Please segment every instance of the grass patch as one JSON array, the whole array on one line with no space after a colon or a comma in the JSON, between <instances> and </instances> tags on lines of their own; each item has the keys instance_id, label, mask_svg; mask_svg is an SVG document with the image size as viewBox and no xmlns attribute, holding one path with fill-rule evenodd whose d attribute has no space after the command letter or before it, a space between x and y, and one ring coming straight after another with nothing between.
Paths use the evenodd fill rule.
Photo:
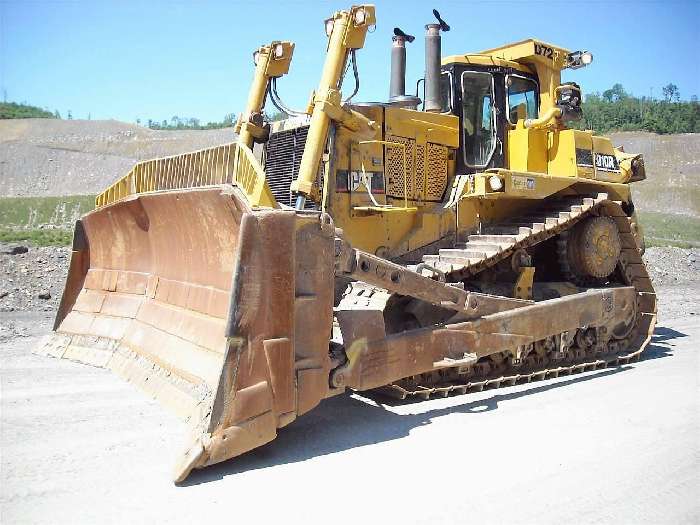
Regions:
<instances>
[{"instance_id":1,"label":"grass patch","mask_svg":"<svg viewBox=\"0 0 700 525\"><path fill-rule=\"evenodd\" d=\"M67 246L71 244L74 222L82 215L94 209L94 195L77 195L73 196L39 197L0 197L0 242L26 242L39 246ZM49 228L39 227L48 224Z\"/></svg>"},{"instance_id":2,"label":"grass patch","mask_svg":"<svg viewBox=\"0 0 700 525\"><path fill-rule=\"evenodd\" d=\"M0 231L0 242L27 242L39 246L67 246L71 244L72 238L72 231L63 229L45 229L15 230L2 228Z\"/></svg>"},{"instance_id":3,"label":"grass patch","mask_svg":"<svg viewBox=\"0 0 700 525\"><path fill-rule=\"evenodd\" d=\"M645 236L645 247L674 247L688 249L693 248L700 247L700 243L696 243L684 241L680 241L669 239L662 239L651 237Z\"/></svg>"},{"instance_id":4,"label":"grass patch","mask_svg":"<svg viewBox=\"0 0 700 525\"><path fill-rule=\"evenodd\" d=\"M72 228L74 221L82 215L94 209L94 195L76 195L72 196L42 197L0 197L0 227L35 229L40 225L47 224L64 229Z\"/></svg>"},{"instance_id":5,"label":"grass patch","mask_svg":"<svg viewBox=\"0 0 700 525\"><path fill-rule=\"evenodd\" d=\"M28 242L40 246L68 246L72 240L72 230L74 221L82 215L94 209L94 195L76 195L55 197L0 197L0 242ZM647 246L672 246L684 248L700 247L700 217L652 212L638 212L643 229ZM48 229L38 228L42 223L54 226Z\"/></svg>"},{"instance_id":6,"label":"grass patch","mask_svg":"<svg viewBox=\"0 0 700 525\"><path fill-rule=\"evenodd\" d=\"M639 212L639 217L644 233L645 239L647 246L674 246L683 248L700 247L700 218L686 215L667 214L656 212Z\"/></svg>"}]
</instances>

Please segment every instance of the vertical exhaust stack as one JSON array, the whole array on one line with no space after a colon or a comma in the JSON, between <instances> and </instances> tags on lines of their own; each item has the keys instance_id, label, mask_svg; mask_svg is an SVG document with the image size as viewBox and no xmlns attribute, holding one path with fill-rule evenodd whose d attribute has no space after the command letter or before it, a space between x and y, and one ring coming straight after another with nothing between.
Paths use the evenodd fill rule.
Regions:
<instances>
[{"instance_id":1,"label":"vertical exhaust stack","mask_svg":"<svg viewBox=\"0 0 700 525\"><path fill-rule=\"evenodd\" d=\"M426 31L425 38L425 111L430 112L440 112L442 108L440 92L441 58L441 36L440 31L449 31L450 27L440 16L439 12L433 8L433 13L439 23L429 24L425 26Z\"/></svg>"},{"instance_id":2,"label":"vertical exhaust stack","mask_svg":"<svg viewBox=\"0 0 700 525\"><path fill-rule=\"evenodd\" d=\"M415 37L407 34L397 27L395 27L392 39L391 66L390 91L389 97L391 101L405 96L406 55L406 50L405 46L406 42L410 43L414 41Z\"/></svg>"}]
</instances>

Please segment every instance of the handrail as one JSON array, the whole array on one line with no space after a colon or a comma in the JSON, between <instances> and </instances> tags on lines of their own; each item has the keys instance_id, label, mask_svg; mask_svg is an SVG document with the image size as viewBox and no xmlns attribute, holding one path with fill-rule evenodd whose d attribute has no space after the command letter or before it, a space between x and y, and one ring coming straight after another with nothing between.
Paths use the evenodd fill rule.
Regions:
<instances>
[{"instance_id":1,"label":"handrail","mask_svg":"<svg viewBox=\"0 0 700 525\"><path fill-rule=\"evenodd\" d=\"M552 107L543 114L543 116L537 119L526 119L524 122L524 127L530 129L539 129L544 128L550 125L557 118L561 117L562 113L561 109L557 107Z\"/></svg>"},{"instance_id":2,"label":"handrail","mask_svg":"<svg viewBox=\"0 0 700 525\"><path fill-rule=\"evenodd\" d=\"M265 173L252 152L246 145L230 143L223 145L183 154L139 162L124 176L118 180L96 197L96 209L133 195L165 190L186 189L225 184L233 184L241 188L252 206L276 207L276 203L265 178Z\"/></svg>"}]
</instances>

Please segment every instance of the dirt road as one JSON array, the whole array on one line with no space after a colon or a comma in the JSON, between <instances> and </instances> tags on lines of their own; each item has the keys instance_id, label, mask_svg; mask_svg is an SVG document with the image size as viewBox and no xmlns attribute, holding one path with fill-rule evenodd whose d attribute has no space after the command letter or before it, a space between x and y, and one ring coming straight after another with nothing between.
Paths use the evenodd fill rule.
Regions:
<instances>
[{"instance_id":1,"label":"dirt road","mask_svg":"<svg viewBox=\"0 0 700 525\"><path fill-rule=\"evenodd\" d=\"M282 431L274 442L245 456L194 474L186 486L177 487L170 482L171 468L184 440L184 425L106 370L31 355L30 349L48 328L50 312L5 312L0 322L14 326L0 347L2 367L2 476L1 523L189 523L216 522L301 523L309 520L339 523L581 523L699 523L700 514L700 434L698 286L662 288L662 320L644 360L628 366L464 396L405 404L383 405L364 397L350 395L325 401L322 406Z\"/></svg>"}]
</instances>

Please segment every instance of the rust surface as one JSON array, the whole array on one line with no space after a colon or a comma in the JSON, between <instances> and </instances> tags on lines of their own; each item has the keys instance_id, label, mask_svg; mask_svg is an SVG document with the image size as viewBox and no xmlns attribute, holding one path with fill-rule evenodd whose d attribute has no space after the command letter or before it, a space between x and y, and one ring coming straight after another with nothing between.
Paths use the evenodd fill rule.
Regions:
<instances>
[{"instance_id":1,"label":"rust surface","mask_svg":"<svg viewBox=\"0 0 700 525\"><path fill-rule=\"evenodd\" d=\"M273 439L277 428L294 420L296 415L312 409L328 392L329 357L328 344L332 322L333 282L333 226L317 214L298 214L293 211L250 209L241 195L231 185L214 188L149 193L105 207L83 217L77 229L69 275L53 335L44 344L40 352L112 369L156 398L193 425L192 443L176 467L175 480L183 480L192 469L228 459Z\"/></svg>"},{"instance_id":2,"label":"rust surface","mask_svg":"<svg viewBox=\"0 0 700 525\"><path fill-rule=\"evenodd\" d=\"M140 387L191 423L192 439L176 466L175 481L183 480L191 470L229 459L275 439L278 429L319 404L320 400L349 388L360 390L384 387L402 395L456 392L525 379L532 380L565 370L601 366L637 356L648 342L655 319L654 293L636 248L631 247L627 219L620 207L601 196L576 213L603 213L616 222L624 246L619 264L625 284L536 302L471 292L440 279L441 269L408 268L357 250L336 237L332 221L324 214L277 209L251 209L236 188L226 185L214 188L154 192L106 206L83 217L77 226L70 269L53 336L43 346L40 352L108 368ZM356 279L334 312L342 335L342 352L329 345L333 323L334 280ZM574 359L563 367L533 368L550 350ZM521 375L493 375L525 358L528 364ZM535 243L541 231L513 242ZM432 373L440 383L421 384ZM490 256L494 261L507 255Z\"/></svg>"}]
</instances>

